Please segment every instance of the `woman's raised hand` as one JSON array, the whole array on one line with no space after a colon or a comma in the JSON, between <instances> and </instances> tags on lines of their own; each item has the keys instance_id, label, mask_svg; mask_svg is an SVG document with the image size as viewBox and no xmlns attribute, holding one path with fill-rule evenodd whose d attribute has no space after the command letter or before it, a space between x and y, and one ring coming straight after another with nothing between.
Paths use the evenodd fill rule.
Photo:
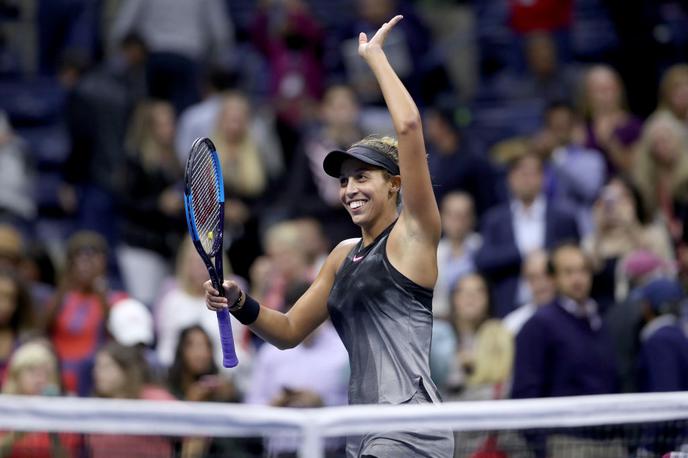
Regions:
<instances>
[{"instance_id":1,"label":"woman's raised hand","mask_svg":"<svg viewBox=\"0 0 688 458\"><path fill-rule=\"evenodd\" d=\"M403 17L402 15L397 15L389 21L385 23L381 26L369 41L367 36L363 31L359 35L359 45L358 52L361 57L367 58L372 54L381 50L385 40L389 32Z\"/></svg>"}]
</instances>

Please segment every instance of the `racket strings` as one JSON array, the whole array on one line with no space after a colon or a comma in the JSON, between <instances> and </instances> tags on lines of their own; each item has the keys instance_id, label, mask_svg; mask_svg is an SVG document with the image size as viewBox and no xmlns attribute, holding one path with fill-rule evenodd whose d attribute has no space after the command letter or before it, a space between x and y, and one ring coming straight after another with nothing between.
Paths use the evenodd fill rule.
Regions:
<instances>
[{"instance_id":1,"label":"racket strings","mask_svg":"<svg viewBox=\"0 0 688 458\"><path fill-rule=\"evenodd\" d=\"M219 190L217 188L217 177L213 159L208 148L204 147L196 153L191 166L191 178L190 183L192 204L199 238L206 252L212 253L220 226Z\"/></svg>"}]
</instances>

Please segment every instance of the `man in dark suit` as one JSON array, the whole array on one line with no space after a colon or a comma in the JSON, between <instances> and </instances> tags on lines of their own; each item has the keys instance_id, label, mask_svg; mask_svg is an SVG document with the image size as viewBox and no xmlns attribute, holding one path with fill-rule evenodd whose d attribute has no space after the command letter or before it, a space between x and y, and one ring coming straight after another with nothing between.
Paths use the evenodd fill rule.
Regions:
<instances>
[{"instance_id":1,"label":"man in dark suit","mask_svg":"<svg viewBox=\"0 0 688 458\"><path fill-rule=\"evenodd\" d=\"M502 317L521 305L530 301L528 288L521 274L522 261L531 253L537 250L548 249L563 241L578 241L580 237L575 217L572 212L547 199L543 193L543 166L539 157L532 152L513 159L509 165L508 176L508 185L511 196L511 201L493 208L485 215L481 231L484 243L476 255L475 262L477 269L485 275L493 286L494 302L494 310L497 316Z\"/></svg>"}]
</instances>

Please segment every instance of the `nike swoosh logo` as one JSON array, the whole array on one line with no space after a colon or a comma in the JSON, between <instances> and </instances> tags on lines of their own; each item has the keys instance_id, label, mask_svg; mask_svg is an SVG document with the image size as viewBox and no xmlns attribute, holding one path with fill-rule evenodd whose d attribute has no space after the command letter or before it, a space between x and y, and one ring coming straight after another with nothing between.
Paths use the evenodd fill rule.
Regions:
<instances>
[{"instance_id":1,"label":"nike swoosh logo","mask_svg":"<svg viewBox=\"0 0 688 458\"><path fill-rule=\"evenodd\" d=\"M364 258L366 256L362 255L364 256L354 256L353 258L353 262L357 262Z\"/></svg>"}]
</instances>

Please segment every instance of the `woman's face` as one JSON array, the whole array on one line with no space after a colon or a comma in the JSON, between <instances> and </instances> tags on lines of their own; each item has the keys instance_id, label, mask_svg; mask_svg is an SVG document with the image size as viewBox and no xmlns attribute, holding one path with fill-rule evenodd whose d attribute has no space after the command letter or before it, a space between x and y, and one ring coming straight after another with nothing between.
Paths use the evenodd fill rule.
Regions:
<instances>
[{"instance_id":1,"label":"woman's face","mask_svg":"<svg viewBox=\"0 0 688 458\"><path fill-rule=\"evenodd\" d=\"M21 395L41 395L45 393L49 387L52 387L55 376L55 368L50 364L46 363L44 364L37 364L24 367L18 374L17 378L18 390Z\"/></svg>"},{"instance_id":2,"label":"woman's face","mask_svg":"<svg viewBox=\"0 0 688 458\"><path fill-rule=\"evenodd\" d=\"M488 297L486 285L480 276L474 275L468 275L459 280L457 287L454 292L453 302L456 316L460 321L477 324L486 317L488 310Z\"/></svg>"},{"instance_id":3,"label":"woman's face","mask_svg":"<svg viewBox=\"0 0 688 458\"><path fill-rule=\"evenodd\" d=\"M621 89L614 73L605 68L597 68L590 71L587 80L587 94L589 102L593 111L606 111L619 108L621 104Z\"/></svg>"},{"instance_id":4,"label":"woman's face","mask_svg":"<svg viewBox=\"0 0 688 458\"><path fill-rule=\"evenodd\" d=\"M212 365L212 350L210 346L208 338L205 333L199 330L193 330L186 335L182 355L184 365L192 375L203 375L209 373Z\"/></svg>"},{"instance_id":5,"label":"woman's face","mask_svg":"<svg viewBox=\"0 0 688 458\"><path fill-rule=\"evenodd\" d=\"M118 397L123 392L127 382L126 375L124 371L108 353L102 351L97 354L95 363L93 376L94 376L95 389L102 397Z\"/></svg>"},{"instance_id":6,"label":"woman's face","mask_svg":"<svg viewBox=\"0 0 688 458\"><path fill-rule=\"evenodd\" d=\"M384 172L357 159L351 158L344 161L341 168L340 177L340 200L351 216L353 222L360 226L373 221L386 210L388 205L393 205L396 209L396 195L390 195L394 184L386 178Z\"/></svg>"},{"instance_id":7,"label":"woman's face","mask_svg":"<svg viewBox=\"0 0 688 458\"><path fill-rule=\"evenodd\" d=\"M106 272L107 260L105 254L96 249L88 248L82 248L74 254L72 262L72 275L77 285L82 287L89 286L93 286L95 280L104 276Z\"/></svg>"},{"instance_id":8,"label":"woman's face","mask_svg":"<svg viewBox=\"0 0 688 458\"><path fill-rule=\"evenodd\" d=\"M232 141L243 138L247 133L249 125L249 108L247 103L243 98L237 97L230 97L224 102L220 118L220 123L219 127L221 132L228 140Z\"/></svg>"},{"instance_id":9,"label":"woman's face","mask_svg":"<svg viewBox=\"0 0 688 458\"><path fill-rule=\"evenodd\" d=\"M175 118L173 108L168 103L156 103L151 109L151 127L154 138L162 145L168 146L173 145L175 133Z\"/></svg>"},{"instance_id":10,"label":"woman's face","mask_svg":"<svg viewBox=\"0 0 688 458\"><path fill-rule=\"evenodd\" d=\"M684 118L688 113L688 74L685 74L675 80L669 91L668 98L668 102L672 111L678 116Z\"/></svg>"},{"instance_id":11,"label":"woman's face","mask_svg":"<svg viewBox=\"0 0 688 458\"><path fill-rule=\"evenodd\" d=\"M17 304L16 305L18 289L17 284L10 277L0 277L0 327L2 327L9 324L16 310Z\"/></svg>"},{"instance_id":12,"label":"woman's face","mask_svg":"<svg viewBox=\"0 0 688 458\"><path fill-rule=\"evenodd\" d=\"M665 166L671 166L675 164L680 154L680 133L675 130L668 122L660 121L651 128L650 135L650 149L653 159L659 164Z\"/></svg>"}]
</instances>

